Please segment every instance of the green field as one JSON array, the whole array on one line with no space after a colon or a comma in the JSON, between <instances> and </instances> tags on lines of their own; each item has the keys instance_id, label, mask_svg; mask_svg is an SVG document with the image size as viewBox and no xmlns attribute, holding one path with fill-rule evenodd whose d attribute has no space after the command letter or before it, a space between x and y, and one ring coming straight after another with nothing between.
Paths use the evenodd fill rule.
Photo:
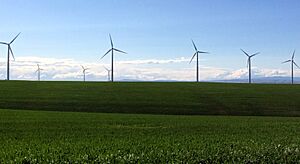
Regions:
<instances>
[{"instance_id":1,"label":"green field","mask_svg":"<svg viewBox=\"0 0 300 164\"><path fill-rule=\"evenodd\" d=\"M300 163L300 85L234 84L210 83L148 83L140 82L136 83L52 82L0 81L0 163L159 163L260 163Z\"/></svg>"},{"instance_id":2,"label":"green field","mask_svg":"<svg viewBox=\"0 0 300 164\"><path fill-rule=\"evenodd\" d=\"M35 82L13 81L0 81L0 108L7 109L53 110L60 111L100 112L118 113L161 114L213 115L255 115L278 116L300 116L300 85L294 85L244 84L206 83L148 83L144 82L132 83L101 83L91 82L87 83L77 82Z\"/></svg>"},{"instance_id":3,"label":"green field","mask_svg":"<svg viewBox=\"0 0 300 164\"><path fill-rule=\"evenodd\" d=\"M300 163L300 118L294 117L259 117L237 116L188 116L121 114L112 114L69 112L56 112L13 110L0 110L0 163L10 162L15 163L58 163L69 162L74 163L78 162L123 163L179 163L183 162L196 163L205 162L209 163L216 162L241 163L252 162Z\"/></svg>"}]
</instances>

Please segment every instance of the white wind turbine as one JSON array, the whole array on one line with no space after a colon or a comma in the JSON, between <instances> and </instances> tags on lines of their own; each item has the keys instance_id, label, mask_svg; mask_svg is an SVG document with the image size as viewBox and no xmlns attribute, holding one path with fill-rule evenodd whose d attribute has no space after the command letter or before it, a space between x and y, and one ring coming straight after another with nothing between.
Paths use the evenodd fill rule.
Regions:
<instances>
[{"instance_id":1,"label":"white wind turbine","mask_svg":"<svg viewBox=\"0 0 300 164\"><path fill-rule=\"evenodd\" d=\"M252 78L251 80L251 58L259 54L259 52L258 52L254 54L250 55L242 49L240 50L248 57L247 62L247 66L249 70L248 71L249 75L249 79L248 80L250 85L252 81L251 82Z\"/></svg>"},{"instance_id":2,"label":"white wind turbine","mask_svg":"<svg viewBox=\"0 0 300 164\"><path fill-rule=\"evenodd\" d=\"M104 67L107 72L108 81L110 81L110 74L111 70L110 70L104 66Z\"/></svg>"},{"instance_id":3,"label":"white wind turbine","mask_svg":"<svg viewBox=\"0 0 300 164\"><path fill-rule=\"evenodd\" d=\"M291 81L293 85L294 83L294 65L299 68L300 68L296 63L294 60L295 54L295 50L294 50L291 60L288 60L281 63L286 63L290 62L291 64Z\"/></svg>"},{"instance_id":4,"label":"white wind turbine","mask_svg":"<svg viewBox=\"0 0 300 164\"><path fill-rule=\"evenodd\" d=\"M37 67L36 73L38 73L38 81L40 81L40 74L41 70L44 70L42 69L41 69L39 64L37 64L38 69Z\"/></svg>"},{"instance_id":5,"label":"white wind turbine","mask_svg":"<svg viewBox=\"0 0 300 164\"><path fill-rule=\"evenodd\" d=\"M12 41L8 43L4 42L0 42L0 44L3 44L8 46L7 59L7 80L10 80L10 53L15 61L15 58L12 50L11 45L17 38L20 34L20 32Z\"/></svg>"},{"instance_id":6,"label":"white wind turbine","mask_svg":"<svg viewBox=\"0 0 300 164\"><path fill-rule=\"evenodd\" d=\"M108 50L100 59L104 58L110 51L111 53L111 80L113 83L114 79L114 63L113 65L114 59L114 51L116 51L122 53L127 54L126 52L119 50L115 48L114 47L112 39L110 34L109 34L111 45L111 49Z\"/></svg>"},{"instance_id":7,"label":"white wind turbine","mask_svg":"<svg viewBox=\"0 0 300 164\"><path fill-rule=\"evenodd\" d=\"M199 79L200 74L199 76L200 72L199 67L199 54L204 53L209 53L207 52L199 51L196 46L193 40L192 39L192 43L194 47L195 51L195 52L191 59L189 63L191 63L194 57L196 56L196 63L197 61L196 68L196 82L199 82L200 77Z\"/></svg>"},{"instance_id":8,"label":"white wind turbine","mask_svg":"<svg viewBox=\"0 0 300 164\"><path fill-rule=\"evenodd\" d=\"M83 80L85 83L86 79L86 71L90 68L85 68L85 67L81 65L83 74Z\"/></svg>"}]
</instances>

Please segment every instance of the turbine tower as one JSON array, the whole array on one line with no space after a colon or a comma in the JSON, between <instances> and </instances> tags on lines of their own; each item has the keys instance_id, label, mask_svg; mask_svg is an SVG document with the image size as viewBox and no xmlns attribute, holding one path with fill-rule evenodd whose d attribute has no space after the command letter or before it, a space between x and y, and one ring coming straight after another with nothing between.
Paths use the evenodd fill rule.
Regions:
<instances>
[{"instance_id":1,"label":"turbine tower","mask_svg":"<svg viewBox=\"0 0 300 164\"><path fill-rule=\"evenodd\" d=\"M38 81L40 81L40 71L44 69L41 69L39 64L37 64L38 70L37 68L36 73L38 73Z\"/></svg>"},{"instance_id":2,"label":"turbine tower","mask_svg":"<svg viewBox=\"0 0 300 164\"><path fill-rule=\"evenodd\" d=\"M195 52L191 59L189 63L190 64L195 56L196 56L196 63L197 61L196 68L196 82L199 82L199 73L200 75L199 66L199 54L203 53L207 53L209 52L198 51L196 46L193 40L192 39L192 43L194 47L195 51Z\"/></svg>"},{"instance_id":3,"label":"turbine tower","mask_svg":"<svg viewBox=\"0 0 300 164\"><path fill-rule=\"evenodd\" d=\"M84 83L86 80L86 70L90 69L88 68L83 67L85 66L81 66L83 71L83 79Z\"/></svg>"},{"instance_id":4,"label":"turbine tower","mask_svg":"<svg viewBox=\"0 0 300 164\"><path fill-rule=\"evenodd\" d=\"M281 63L286 63L291 62L291 76L292 84L294 84L294 65L299 68L300 68L296 63L294 60L295 54L295 50L294 50L291 60L288 60Z\"/></svg>"},{"instance_id":5,"label":"turbine tower","mask_svg":"<svg viewBox=\"0 0 300 164\"><path fill-rule=\"evenodd\" d=\"M249 76L248 81L249 79L249 83L250 85L252 81L251 80L251 58L259 54L261 52L258 52L254 54L250 55L242 49L240 50L248 57L247 62L247 66L249 70L248 69Z\"/></svg>"},{"instance_id":6,"label":"turbine tower","mask_svg":"<svg viewBox=\"0 0 300 164\"><path fill-rule=\"evenodd\" d=\"M112 39L110 34L109 34L111 45L111 49L108 50L100 59L100 60L106 56L110 51L111 53L111 80L113 83L114 79L114 67L113 63L114 59L114 51L116 51L122 53L127 54L126 52L119 50L115 48L114 47Z\"/></svg>"},{"instance_id":7,"label":"turbine tower","mask_svg":"<svg viewBox=\"0 0 300 164\"><path fill-rule=\"evenodd\" d=\"M10 52L12 56L15 61L15 58L13 52L11 48L11 45L16 39L20 34L20 32L12 41L8 43L4 42L0 42L0 44L3 44L8 46L8 50L7 61L7 80L10 80L10 71L9 73L10 67Z\"/></svg>"},{"instance_id":8,"label":"turbine tower","mask_svg":"<svg viewBox=\"0 0 300 164\"><path fill-rule=\"evenodd\" d=\"M106 68L107 73L108 81L110 81L110 71L112 70L110 70L104 66L105 70Z\"/></svg>"}]
</instances>

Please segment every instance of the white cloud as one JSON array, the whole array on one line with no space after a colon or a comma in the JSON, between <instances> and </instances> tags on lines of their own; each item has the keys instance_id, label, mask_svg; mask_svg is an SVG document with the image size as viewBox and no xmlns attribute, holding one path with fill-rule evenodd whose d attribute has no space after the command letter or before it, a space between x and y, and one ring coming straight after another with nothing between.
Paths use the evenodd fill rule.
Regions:
<instances>
[{"instance_id":1,"label":"white cloud","mask_svg":"<svg viewBox=\"0 0 300 164\"><path fill-rule=\"evenodd\" d=\"M33 57L20 57L15 61L11 61L11 79L26 80L33 80L37 79L36 69L38 62L42 68L41 75L42 80L82 80L82 72L81 65L83 65L89 69L86 76L87 80L94 81L107 81L107 71L102 67L105 66L110 68L110 64L98 62L81 62L71 59L44 58L32 56ZM195 79L195 71L194 64L188 65L189 59L182 57L179 58L163 60L155 59L138 60L124 61L117 61L115 67L115 80L140 80L144 81L165 80L192 81ZM245 67L244 69L232 70L215 67L205 67L201 66L201 80L217 80L240 79L244 79L248 78L248 71ZM288 76L290 71L278 69L265 69L253 68L253 78L261 77ZM0 58L0 79L6 79L6 63L4 58Z\"/></svg>"},{"instance_id":2,"label":"white cloud","mask_svg":"<svg viewBox=\"0 0 300 164\"><path fill-rule=\"evenodd\" d=\"M169 59L165 60L152 59L140 60L123 61L121 61L117 63L124 64L168 64L175 63L188 62L191 60L184 57L180 57L182 58Z\"/></svg>"},{"instance_id":3,"label":"white cloud","mask_svg":"<svg viewBox=\"0 0 300 164\"><path fill-rule=\"evenodd\" d=\"M285 70L277 69L269 69L265 68L263 69L253 68L252 71L252 77L255 78L266 77L270 77L289 76L289 72ZM247 79L248 77L248 69L246 68L242 69L240 69L231 71L227 71L223 74L221 74L216 78L218 79L222 79L226 80L233 79Z\"/></svg>"}]
</instances>

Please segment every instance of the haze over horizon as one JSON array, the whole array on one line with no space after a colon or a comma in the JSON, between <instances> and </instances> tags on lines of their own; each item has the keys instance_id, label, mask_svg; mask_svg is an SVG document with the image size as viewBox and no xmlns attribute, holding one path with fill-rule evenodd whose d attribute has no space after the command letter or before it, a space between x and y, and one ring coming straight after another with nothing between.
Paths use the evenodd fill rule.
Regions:
<instances>
[{"instance_id":1,"label":"haze over horizon","mask_svg":"<svg viewBox=\"0 0 300 164\"><path fill-rule=\"evenodd\" d=\"M111 33L116 47L129 53L125 55L116 53L115 76L116 80L132 79L145 81L166 80L191 81L195 80L195 62L188 64L194 52L191 39L194 40L199 50L211 52L200 56L200 79L207 81L235 79L246 79L248 75L246 64L247 57L240 51L240 47L251 53L262 52L252 60L253 68L253 78L275 77L282 76L290 76L290 65L280 63L291 58L292 52L296 48L296 55L295 60L300 62L300 34L299 30L300 26L299 14L300 2L296 0L280 1L270 1L248 0L243 1L225 0L200 1L194 0L181 1L177 0L167 0L163 1L155 0L136 1L132 0L117 1L113 0L91 0L87 1L81 0L68 1L52 0L39 1L35 0L24 1L20 0L1 0L0 13L1 22L0 31L0 41L9 42L18 32L22 32L20 36L12 45L16 60L11 62L11 80L33 80L37 78L36 72L38 62L44 70L40 73L42 80L82 80L81 64L91 69L87 73L87 81L107 81L107 73L103 66L110 67L110 56L100 59L110 46L108 34ZM6 59L7 47L0 45L0 79L6 79ZM295 69L295 77L300 76L300 70Z\"/></svg>"}]
</instances>

